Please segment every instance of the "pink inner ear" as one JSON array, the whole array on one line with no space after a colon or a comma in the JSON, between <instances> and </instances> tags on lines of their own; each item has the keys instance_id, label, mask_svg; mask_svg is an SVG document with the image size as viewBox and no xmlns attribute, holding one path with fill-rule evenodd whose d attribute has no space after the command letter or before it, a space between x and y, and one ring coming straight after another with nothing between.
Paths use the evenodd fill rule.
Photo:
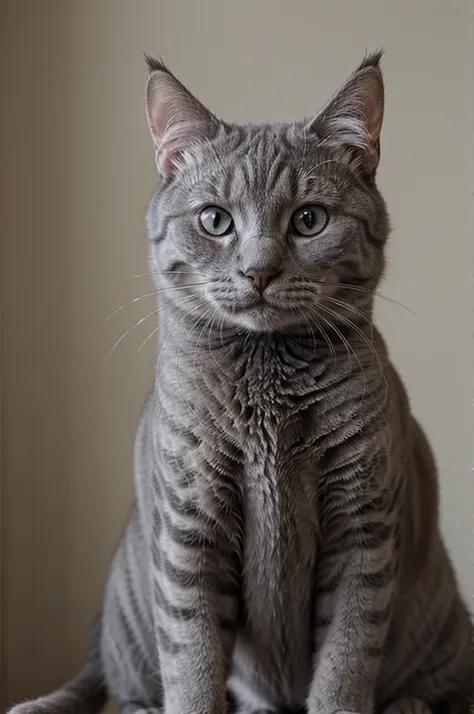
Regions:
<instances>
[{"instance_id":1,"label":"pink inner ear","mask_svg":"<svg viewBox=\"0 0 474 714\"><path fill-rule=\"evenodd\" d=\"M172 139L176 129L176 125L180 123L179 103L185 105L184 95L186 91L174 78L160 71L150 77L147 93L147 116L150 130L155 146L155 160L159 171L163 174L169 173L173 165L173 156L178 150L177 142Z\"/></svg>"},{"instance_id":2,"label":"pink inner ear","mask_svg":"<svg viewBox=\"0 0 474 714\"><path fill-rule=\"evenodd\" d=\"M163 140L166 129L166 125L168 109L165 105L157 102L153 105L152 101L148 100L147 106L149 126L156 145L159 147Z\"/></svg>"},{"instance_id":3,"label":"pink inner ear","mask_svg":"<svg viewBox=\"0 0 474 714\"><path fill-rule=\"evenodd\" d=\"M203 140L213 132L216 124L215 117L172 75L160 70L150 76L147 91L147 112L148 122L155 146L155 156L158 169L163 174L169 173L176 164L178 159L197 142Z\"/></svg>"},{"instance_id":4,"label":"pink inner ear","mask_svg":"<svg viewBox=\"0 0 474 714\"><path fill-rule=\"evenodd\" d=\"M380 153L380 136L383 116L377 103L372 95L368 108L366 124L367 137L366 156L366 160L369 165L373 163L376 167Z\"/></svg>"},{"instance_id":5,"label":"pink inner ear","mask_svg":"<svg viewBox=\"0 0 474 714\"><path fill-rule=\"evenodd\" d=\"M368 118L367 125L367 131L370 143L375 144L378 140L381 132L382 120L382 115L376 105Z\"/></svg>"}]
</instances>

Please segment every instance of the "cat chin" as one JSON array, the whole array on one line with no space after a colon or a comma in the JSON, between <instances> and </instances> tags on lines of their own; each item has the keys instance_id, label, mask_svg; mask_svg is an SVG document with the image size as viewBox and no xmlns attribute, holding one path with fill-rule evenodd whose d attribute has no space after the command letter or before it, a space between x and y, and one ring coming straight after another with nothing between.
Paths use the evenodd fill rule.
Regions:
<instances>
[{"instance_id":1,"label":"cat chin","mask_svg":"<svg viewBox=\"0 0 474 714\"><path fill-rule=\"evenodd\" d=\"M303 322L299 313L295 310L291 311L273 307L264 304L252 308L233 313L226 313L227 323L238 327L242 327L253 332L260 333L264 333L275 332L297 326Z\"/></svg>"}]
</instances>

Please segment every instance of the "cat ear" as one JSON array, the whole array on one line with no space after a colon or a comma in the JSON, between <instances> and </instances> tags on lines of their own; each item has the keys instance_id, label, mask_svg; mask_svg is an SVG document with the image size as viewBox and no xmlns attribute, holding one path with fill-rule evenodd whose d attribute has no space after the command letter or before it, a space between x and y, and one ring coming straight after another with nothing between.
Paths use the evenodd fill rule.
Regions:
<instances>
[{"instance_id":1,"label":"cat ear","mask_svg":"<svg viewBox=\"0 0 474 714\"><path fill-rule=\"evenodd\" d=\"M149 73L146 94L147 117L149 126L154 143L157 168L162 175L169 175L183 158L183 154L191 149L197 143L213 136L217 127L217 120L181 83L162 62L145 55Z\"/></svg>"},{"instance_id":2,"label":"cat ear","mask_svg":"<svg viewBox=\"0 0 474 714\"><path fill-rule=\"evenodd\" d=\"M380 135L382 126L384 107L384 85L380 64L382 51L367 56L339 91L310 124L308 128L317 134L319 140L327 146L340 147L347 150L349 160L357 165L367 177L374 174L379 162L380 154Z\"/></svg>"}]
</instances>

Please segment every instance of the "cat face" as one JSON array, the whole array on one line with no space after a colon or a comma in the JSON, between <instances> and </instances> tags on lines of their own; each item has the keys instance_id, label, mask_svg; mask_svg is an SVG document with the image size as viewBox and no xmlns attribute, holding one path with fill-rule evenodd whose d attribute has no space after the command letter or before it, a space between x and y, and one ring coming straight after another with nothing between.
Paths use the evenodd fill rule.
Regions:
<instances>
[{"instance_id":1,"label":"cat face","mask_svg":"<svg viewBox=\"0 0 474 714\"><path fill-rule=\"evenodd\" d=\"M273 331L304 325L324 325L337 319L353 319L369 305L383 270L383 249L388 230L386 209L374 182L383 105L383 86L377 56L367 59L312 123L236 126L216 120L161 64L149 60L151 73L148 88L148 115L162 181L150 205L148 221L152 260L167 297L185 310L214 317L216 324L234 325L255 331Z\"/></svg>"}]
</instances>

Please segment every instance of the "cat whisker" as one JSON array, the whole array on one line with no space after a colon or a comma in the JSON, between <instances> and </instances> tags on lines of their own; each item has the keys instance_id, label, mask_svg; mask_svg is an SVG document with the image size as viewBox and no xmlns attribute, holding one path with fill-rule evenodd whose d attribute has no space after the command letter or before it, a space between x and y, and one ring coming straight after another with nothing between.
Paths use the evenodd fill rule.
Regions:
<instances>
[{"instance_id":1,"label":"cat whisker","mask_svg":"<svg viewBox=\"0 0 474 714\"><path fill-rule=\"evenodd\" d=\"M304 311L305 310L301 310L301 313L307 324L310 332L311 338L312 336L313 346L314 352L316 352L317 347L317 343L315 334L310 322L307 316Z\"/></svg>"},{"instance_id":2,"label":"cat whisker","mask_svg":"<svg viewBox=\"0 0 474 714\"><path fill-rule=\"evenodd\" d=\"M156 378L159 374L159 371L166 344L171 333L167 333L163 339L156 362L155 371ZM178 321L176 327L180 326L186 317L192 315L202 307L199 304L191 308L190 312L185 312ZM156 441L158 434L157 430L152 430L151 436L152 444L156 460L159 452L157 448ZM156 411L156 403L158 392L155 388L152 396L153 404L153 410ZM170 321L170 320L175 318L175 314L171 314L165 322L160 326L162 327Z\"/></svg>"},{"instance_id":3,"label":"cat whisker","mask_svg":"<svg viewBox=\"0 0 474 714\"><path fill-rule=\"evenodd\" d=\"M211 318L212 318L217 310L215 307L210 318L204 322L200 332L194 348L192 362L193 372L196 368L196 364L197 352L202 338ZM210 306L204 314L207 314L211 308Z\"/></svg>"},{"instance_id":4,"label":"cat whisker","mask_svg":"<svg viewBox=\"0 0 474 714\"><path fill-rule=\"evenodd\" d=\"M158 274L158 271L149 271L144 273L138 274L131 276L125 280L122 281L115 287L114 292L118 292L123 286L128 284L130 281L139 279L139 278L152 276Z\"/></svg>"},{"instance_id":5,"label":"cat whisker","mask_svg":"<svg viewBox=\"0 0 474 714\"><path fill-rule=\"evenodd\" d=\"M222 315L220 324L219 333L220 338L221 348L224 349L223 336L223 329L224 319L224 315Z\"/></svg>"},{"instance_id":6,"label":"cat whisker","mask_svg":"<svg viewBox=\"0 0 474 714\"><path fill-rule=\"evenodd\" d=\"M334 323L334 322L326 318L319 313L317 309L315 311L319 318L331 329L332 329L339 338L344 346L348 355L351 372L352 370L352 356L354 357L359 367L361 373L364 379L364 390L361 399L362 402L366 394L367 382L367 378L363 366L354 349L348 340ZM323 306L318 303L318 308L327 309Z\"/></svg>"},{"instance_id":7,"label":"cat whisker","mask_svg":"<svg viewBox=\"0 0 474 714\"><path fill-rule=\"evenodd\" d=\"M178 328L187 317L193 316L196 312L202 308L202 304L198 304L190 308L190 312L185 312L178 321L176 327ZM158 373L158 370L167 340L169 338L169 334L165 334L160 350L157 360L156 367L156 373ZM165 322L158 325L157 329L163 329L163 327L171 321L175 319L175 315L173 312L165 321Z\"/></svg>"},{"instance_id":8,"label":"cat whisker","mask_svg":"<svg viewBox=\"0 0 474 714\"><path fill-rule=\"evenodd\" d=\"M143 341L140 345L138 349L136 354L138 355L149 341L153 338L153 336L157 334L162 327L162 326L164 326L159 324ZM169 318L165 321L166 323L169 319Z\"/></svg>"},{"instance_id":9,"label":"cat whisker","mask_svg":"<svg viewBox=\"0 0 474 714\"><path fill-rule=\"evenodd\" d=\"M330 350L332 357L334 363L337 363L337 355L333 344L328 334L323 327L320 326L320 330L322 335Z\"/></svg>"},{"instance_id":10,"label":"cat whisker","mask_svg":"<svg viewBox=\"0 0 474 714\"><path fill-rule=\"evenodd\" d=\"M134 298L124 303L113 311L107 316L105 321L107 322L118 313L126 307L136 303L148 297L152 296L156 296L164 292L171 292L181 290L192 287L199 287L207 285L206 281L201 283L193 283L180 286L169 286L158 288L154 290Z\"/></svg>"},{"instance_id":11,"label":"cat whisker","mask_svg":"<svg viewBox=\"0 0 474 714\"><path fill-rule=\"evenodd\" d=\"M214 363L219 371L226 376L228 376L224 371L219 363L216 358L210 342L211 338L212 330L215 318L218 313L218 309L216 308L214 314L213 312L212 321L210 325L209 324L207 344L209 353ZM222 340L222 332L220 332L221 342ZM221 322L221 329L222 327L222 320Z\"/></svg>"},{"instance_id":12,"label":"cat whisker","mask_svg":"<svg viewBox=\"0 0 474 714\"><path fill-rule=\"evenodd\" d=\"M168 339L171 333L167 333L164 338L156 362L155 373L158 377L162 358L165 352L165 348ZM176 328L178 328L187 317L191 317L203 307L199 304L191 308L190 312L185 312L177 322ZM156 441L158 434L157 430L152 430L152 441L154 452L155 454L159 453L156 445ZM192 331L194 327L190 327L186 332L180 345L178 352L178 359L181 347L185 340ZM153 390L153 406L156 410L157 389ZM172 313L162 326L176 317ZM193 324L196 325L200 318L199 316L198 320ZM172 334L176 334L174 330Z\"/></svg>"},{"instance_id":13,"label":"cat whisker","mask_svg":"<svg viewBox=\"0 0 474 714\"><path fill-rule=\"evenodd\" d=\"M249 329L247 329L247 333L244 339L243 348L243 350L245 350L250 340L252 333L253 332Z\"/></svg>"},{"instance_id":14,"label":"cat whisker","mask_svg":"<svg viewBox=\"0 0 474 714\"><path fill-rule=\"evenodd\" d=\"M187 338L194 330L200 321L204 319L209 312L216 309L211 306L209 306L205 312L198 316L197 320L193 323L192 327L188 329L180 343L177 355L176 364L176 377L181 395L190 411L195 416L199 423L203 423L201 418L197 414L189 402L185 394L180 377L179 366L180 368L180 360L184 343ZM207 324L207 321L201 330L195 346L195 350L193 356L193 366L197 348L201 340L204 328Z\"/></svg>"},{"instance_id":15,"label":"cat whisker","mask_svg":"<svg viewBox=\"0 0 474 714\"><path fill-rule=\"evenodd\" d=\"M133 275L118 284L114 290L114 292L119 291L122 287L130 282L130 281L139 279L145 277L149 277L158 275L194 275L204 277L206 277L206 274L193 269L192 271L163 270L155 270Z\"/></svg>"},{"instance_id":16,"label":"cat whisker","mask_svg":"<svg viewBox=\"0 0 474 714\"><path fill-rule=\"evenodd\" d=\"M332 330L339 338L341 342L345 348L351 361L351 354L354 354L354 350L348 341L339 329L334 325L333 321L327 318L320 314L319 310L322 306L319 304L316 306L308 306L308 309L314 314L317 319L318 323L318 327L321 331L320 321L323 321L326 326ZM363 372L362 364L358 363L360 367L362 372ZM333 344L333 349L336 356L337 353Z\"/></svg>"},{"instance_id":17,"label":"cat whisker","mask_svg":"<svg viewBox=\"0 0 474 714\"><path fill-rule=\"evenodd\" d=\"M151 311L146 315L135 323L123 333L119 339L115 342L110 350L107 355L107 357L111 357L110 356L122 341L126 338L129 333L149 318L156 314L158 314L161 308L156 308L152 311Z\"/></svg>"},{"instance_id":18,"label":"cat whisker","mask_svg":"<svg viewBox=\"0 0 474 714\"><path fill-rule=\"evenodd\" d=\"M363 311L347 302L341 299L326 295L323 293L320 297L320 301L326 300L332 303L351 311L362 319L370 326L373 328L373 323ZM312 298L314 293L304 285L301 287L296 288L297 294L304 294L309 293Z\"/></svg>"},{"instance_id":19,"label":"cat whisker","mask_svg":"<svg viewBox=\"0 0 474 714\"><path fill-rule=\"evenodd\" d=\"M383 364L377 349L375 345L371 342L361 329L350 320L324 305L318 303L318 307L324 310L337 319L341 321L356 332L363 341L368 347L379 369L380 376L382 377L386 390L388 390L388 384Z\"/></svg>"},{"instance_id":20,"label":"cat whisker","mask_svg":"<svg viewBox=\"0 0 474 714\"><path fill-rule=\"evenodd\" d=\"M380 373L383 378L385 385L388 386L385 374L384 366L380 357L379 352L376 346L373 341L373 336L371 341L363 331L353 321L348 318L343 316L339 316L342 321L348 326L356 332L360 337L367 345L371 351L373 356L377 363ZM324 309L328 310L327 305Z\"/></svg>"},{"instance_id":21,"label":"cat whisker","mask_svg":"<svg viewBox=\"0 0 474 714\"><path fill-rule=\"evenodd\" d=\"M332 296L323 295L321 297L322 301L326 300L333 304L351 311L367 323L371 329L371 335L373 340L373 329L374 325L372 320L360 309L343 300Z\"/></svg>"},{"instance_id":22,"label":"cat whisker","mask_svg":"<svg viewBox=\"0 0 474 714\"><path fill-rule=\"evenodd\" d=\"M159 312L167 306L163 305L156 308L140 319L124 332L118 340L114 344L106 356L109 357L118 346L127 336L131 331L135 329L142 324L149 318L160 313ZM184 296L181 300L177 301L176 305L180 305L186 302L198 298L194 295L189 296Z\"/></svg>"},{"instance_id":23,"label":"cat whisker","mask_svg":"<svg viewBox=\"0 0 474 714\"><path fill-rule=\"evenodd\" d=\"M349 289L353 291L362 293L370 297L374 296L397 306L402 308L416 317L420 316L410 308L402 303L381 293L380 291L376 291L370 290L361 286L355 286L347 283L312 280L311 282L316 285L321 286L327 285Z\"/></svg>"}]
</instances>

